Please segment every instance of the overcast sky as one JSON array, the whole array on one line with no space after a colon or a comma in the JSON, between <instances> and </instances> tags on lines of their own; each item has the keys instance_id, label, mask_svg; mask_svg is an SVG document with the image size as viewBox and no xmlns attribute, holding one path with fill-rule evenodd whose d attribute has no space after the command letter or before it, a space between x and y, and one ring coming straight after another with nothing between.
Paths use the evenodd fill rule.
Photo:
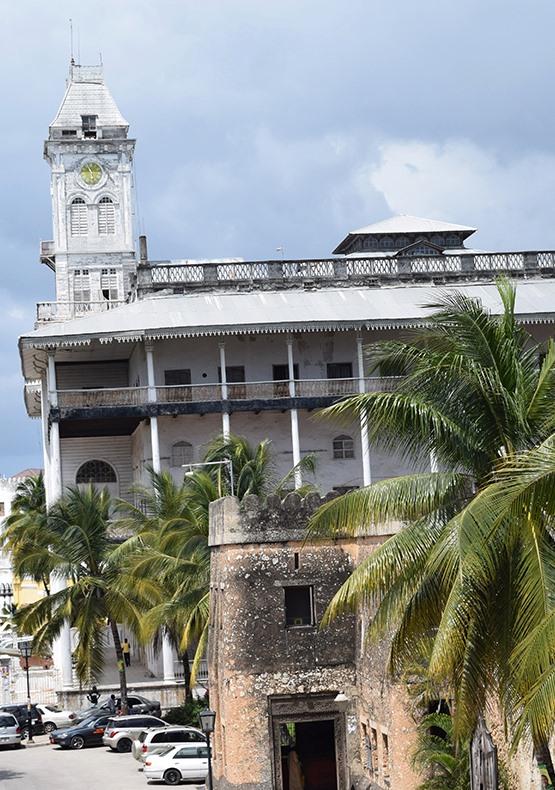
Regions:
<instances>
[{"instance_id":1,"label":"overcast sky","mask_svg":"<svg viewBox=\"0 0 555 790\"><path fill-rule=\"evenodd\" d=\"M52 239L48 167L42 158L43 142L63 97L71 52L70 17L73 21L73 50L76 61L88 66L103 62L105 81L137 141L135 165L140 232L148 234L150 260L235 256L247 259L274 259L279 246L287 258L327 256L348 231L403 213L477 227L472 246L487 250L554 250L555 136L553 109L555 5L552 0L452 0L128 0L94 3L34 0L1 2L0 240L3 262L0 362L2 379L0 474L10 476L30 466L42 466L40 423L26 418L16 337L33 328L36 302L54 299L52 272L38 262L39 239Z\"/></svg>"}]
</instances>

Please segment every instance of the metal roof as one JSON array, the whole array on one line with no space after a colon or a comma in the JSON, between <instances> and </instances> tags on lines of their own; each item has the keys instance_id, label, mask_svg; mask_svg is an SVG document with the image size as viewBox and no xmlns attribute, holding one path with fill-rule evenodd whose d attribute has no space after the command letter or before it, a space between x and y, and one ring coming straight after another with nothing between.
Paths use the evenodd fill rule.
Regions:
<instances>
[{"instance_id":1,"label":"metal roof","mask_svg":"<svg viewBox=\"0 0 555 790\"><path fill-rule=\"evenodd\" d=\"M429 219L416 217L408 215L398 215L388 219L350 232L350 235L359 234L378 234L389 233L393 234L406 233L446 233L452 231L473 233L477 229L466 226Z\"/></svg>"},{"instance_id":2,"label":"metal roof","mask_svg":"<svg viewBox=\"0 0 555 790\"><path fill-rule=\"evenodd\" d=\"M114 127L120 127L126 131L129 125L123 117L103 80L102 66L89 67L81 66L72 66L68 85L58 113L50 126L50 130L61 128L80 128L82 123L81 115L97 115L99 128Z\"/></svg>"},{"instance_id":3,"label":"metal roof","mask_svg":"<svg viewBox=\"0 0 555 790\"><path fill-rule=\"evenodd\" d=\"M479 284L434 286L428 283L423 285L321 289L317 290L224 292L183 295L155 296L90 316L44 327L21 336L19 342L24 375L28 379L36 379L48 348L74 348L119 342L217 335L319 331L407 327L424 320L428 312L424 305L436 302L441 293L458 290L481 300L484 306L495 314L501 312L502 307L495 284ZM520 320L531 323L555 323L555 279L520 280L517 289L516 309Z\"/></svg>"},{"instance_id":4,"label":"metal roof","mask_svg":"<svg viewBox=\"0 0 555 790\"><path fill-rule=\"evenodd\" d=\"M461 234L466 238L475 232L476 228L406 215L398 215L374 224L349 232L334 250L333 254L343 254L350 251L354 239L358 236L382 236L386 234L393 236L404 234L415 236L454 232ZM391 250L389 254L395 254L396 250Z\"/></svg>"}]
</instances>

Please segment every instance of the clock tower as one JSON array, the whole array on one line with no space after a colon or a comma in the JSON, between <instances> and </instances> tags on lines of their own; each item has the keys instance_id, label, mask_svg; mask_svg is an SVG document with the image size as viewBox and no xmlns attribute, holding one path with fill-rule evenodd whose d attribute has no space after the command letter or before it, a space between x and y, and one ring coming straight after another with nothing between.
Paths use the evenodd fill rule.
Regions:
<instances>
[{"instance_id":1,"label":"clock tower","mask_svg":"<svg viewBox=\"0 0 555 790\"><path fill-rule=\"evenodd\" d=\"M133 160L135 140L128 138L128 124L121 114L104 82L101 66L77 66L72 61L67 88L59 110L49 129L49 135L44 147L44 157L51 168L51 190L54 240L41 243L41 260L56 273L56 304L42 307L38 320L62 320L105 310L123 301L130 290L130 281L136 270L133 231L134 204L133 199Z\"/></svg>"}]
</instances>

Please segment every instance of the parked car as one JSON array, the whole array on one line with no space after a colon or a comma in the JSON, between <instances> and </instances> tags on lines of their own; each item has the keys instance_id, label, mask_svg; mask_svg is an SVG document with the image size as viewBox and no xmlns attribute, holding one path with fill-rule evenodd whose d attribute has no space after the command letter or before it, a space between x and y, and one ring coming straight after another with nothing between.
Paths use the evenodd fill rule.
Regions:
<instances>
[{"instance_id":1,"label":"parked car","mask_svg":"<svg viewBox=\"0 0 555 790\"><path fill-rule=\"evenodd\" d=\"M110 718L102 739L103 744L114 751L123 752L131 752L133 741L138 738L141 732L147 728L154 727L158 728L168 723L157 717L148 715L130 715L126 716L119 716Z\"/></svg>"},{"instance_id":2,"label":"parked car","mask_svg":"<svg viewBox=\"0 0 555 790\"><path fill-rule=\"evenodd\" d=\"M10 746L15 749L21 748L21 728L17 719L12 713L0 712L0 746Z\"/></svg>"},{"instance_id":3,"label":"parked car","mask_svg":"<svg viewBox=\"0 0 555 790\"><path fill-rule=\"evenodd\" d=\"M133 741L132 752L134 758L144 763L147 757L165 751L168 746L180 744L181 745L191 742L206 742L206 736L198 729L188 726L171 725L167 727L145 730L139 734L138 738Z\"/></svg>"},{"instance_id":4,"label":"parked car","mask_svg":"<svg viewBox=\"0 0 555 790\"><path fill-rule=\"evenodd\" d=\"M36 708L41 714L45 733L48 733L61 727L69 727L78 722L78 716L75 711L61 710L56 706L43 703L36 703Z\"/></svg>"},{"instance_id":5,"label":"parked car","mask_svg":"<svg viewBox=\"0 0 555 790\"><path fill-rule=\"evenodd\" d=\"M189 744L170 746L162 752L148 757L144 765L144 776L149 780L162 780L169 785L178 785L182 780L204 782L208 773L208 749L207 744L195 743L187 743Z\"/></svg>"},{"instance_id":6,"label":"parked car","mask_svg":"<svg viewBox=\"0 0 555 790\"><path fill-rule=\"evenodd\" d=\"M22 738L28 738L28 706L26 702L19 704L12 704L2 705L1 709L14 715L18 722L21 729L21 734ZM44 734L44 727L41 715L35 705L31 703L31 718L32 736Z\"/></svg>"},{"instance_id":7,"label":"parked car","mask_svg":"<svg viewBox=\"0 0 555 790\"><path fill-rule=\"evenodd\" d=\"M150 714L156 716L161 717L161 707L159 701L155 701L133 694L129 694L127 697L129 714ZM108 710L108 700L105 700L97 706L101 711ZM121 707L121 698L116 696L116 707L118 711Z\"/></svg>"},{"instance_id":8,"label":"parked car","mask_svg":"<svg viewBox=\"0 0 555 790\"><path fill-rule=\"evenodd\" d=\"M50 743L59 746L64 749L81 749L87 746L98 746L102 745L102 738L106 726L110 719L109 715L103 714L100 716L96 715L85 719L79 722L70 728L55 730L50 733Z\"/></svg>"}]
</instances>

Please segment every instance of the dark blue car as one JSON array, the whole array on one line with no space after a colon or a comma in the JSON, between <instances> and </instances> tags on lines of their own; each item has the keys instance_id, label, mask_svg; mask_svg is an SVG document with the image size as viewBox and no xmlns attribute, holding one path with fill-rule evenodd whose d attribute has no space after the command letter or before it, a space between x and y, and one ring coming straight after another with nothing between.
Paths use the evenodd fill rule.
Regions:
<instances>
[{"instance_id":1,"label":"dark blue car","mask_svg":"<svg viewBox=\"0 0 555 790\"><path fill-rule=\"evenodd\" d=\"M86 746L98 746L102 745L102 739L105 729L107 723L111 717L110 715L95 715L84 719L74 726L67 728L53 731L50 735L50 742L63 748L80 749Z\"/></svg>"}]
</instances>

